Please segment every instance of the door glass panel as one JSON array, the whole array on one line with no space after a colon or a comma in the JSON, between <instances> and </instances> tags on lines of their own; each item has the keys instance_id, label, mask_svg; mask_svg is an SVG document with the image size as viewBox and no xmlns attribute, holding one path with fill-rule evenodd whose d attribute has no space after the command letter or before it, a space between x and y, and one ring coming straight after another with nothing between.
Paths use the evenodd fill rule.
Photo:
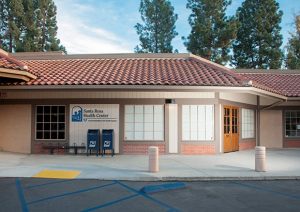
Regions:
<instances>
[{"instance_id":1,"label":"door glass panel","mask_svg":"<svg viewBox=\"0 0 300 212\"><path fill-rule=\"evenodd\" d=\"M224 108L224 132L225 134L229 134L230 132L230 124L231 126L230 119L230 109L226 108Z\"/></svg>"}]
</instances>

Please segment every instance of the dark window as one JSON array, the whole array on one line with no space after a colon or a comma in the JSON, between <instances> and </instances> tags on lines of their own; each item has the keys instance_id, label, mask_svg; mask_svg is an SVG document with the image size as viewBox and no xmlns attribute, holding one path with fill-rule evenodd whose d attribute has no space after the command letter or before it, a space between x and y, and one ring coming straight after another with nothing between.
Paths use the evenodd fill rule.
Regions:
<instances>
[{"instance_id":1,"label":"dark window","mask_svg":"<svg viewBox=\"0 0 300 212\"><path fill-rule=\"evenodd\" d=\"M285 136L288 137L300 137L300 111L286 111L285 114Z\"/></svg>"},{"instance_id":2,"label":"dark window","mask_svg":"<svg viewBox=\"0 0 300 212\"><path fill-rule=\"evenodd\" d=\"M65 106L36 106L36 139L50 140L65 139L65 124L66 126L65 117Z\"/></svg>"}]
</instances>

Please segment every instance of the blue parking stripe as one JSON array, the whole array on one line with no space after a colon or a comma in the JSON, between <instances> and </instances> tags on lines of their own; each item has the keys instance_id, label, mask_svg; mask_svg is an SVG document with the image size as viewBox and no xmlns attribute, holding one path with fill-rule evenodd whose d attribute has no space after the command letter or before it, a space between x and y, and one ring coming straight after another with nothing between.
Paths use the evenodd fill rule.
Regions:
<instances>
[{"instance_id":1,"label":"blue parking stripe","mask_svg":"<svg viewBox=\"0 0 300 212\"><path fill-rule=\"evenodd\" d=\"M106 207L113 205L126 200L139 196L139 194L132 194L134 195L127 196L113 201L109 202L106 203L101 205L90 208L83 210L81 211L83 212L87 212L95 210Z\"/></svg>"},{"instance_id":2,"label":"blue parking stripe","mask_svg":"<svg viewBox=\"0 0 300 212\"><path fill-rule=\"evenodd\" d=\"M244 183L238 182L231 182L231 183L241 186L250 188L266 192L282 196L298 200L300 199L300 196L298 195L292 195L281 192L279 192L265 188L264 188L257 186Z\"/></svg>"},{"instance_id":3,"label":"blue parking stripe","mask_svg":"<svg viewBox=\"0 0 300 212\"><path fill-rule=\"evenodd\" d=\"M161 207L165 208L169 211L179 211L178 209L174 208L169 205L158 200L148 195L133 188L127 185L122 183L119 181L114 181L117 183L128 190L134 192L155 203L161 206Z\"/></svg>"},{"instance_id":4,"label":"blue parking stripe","mask_svg":"<svg viewBox=\"0 0 300 212\"><path fill-rule=\"evenodd\" d=\"M21 183L19 179L18 178L14 181L16 182L16 186L19 198L21 204L22 212L28 212L28 209L24 195L23 189Z\"/></svg>"},{"instance_id":5,"label":"blue parking stripe","mask_svg":"<svg viewBox=\"0 0 300 212\"><path fill-rule=\"evenodd\" d=\"M149 194L153 193L166 191L170 190L179 189L185 188L187 186L184 183L180 182L173 182L171 183L167 183L151 185L147 185L140 189L141 192Z\"/></svg>"},{"instance_id":6,"label":"blue parking stripe","mask_svg":"<svg viewBox=\"0 0 300 212\"><path fill-rule=\"evenodd\" d=\"M50 185L60 183L69 182L74 180L72 179L69 179L65 180L59 180L46 183L33 185L25 187L23 188L27 189L30 189L38 187Z\"/></svg>"},{"instance_id":7,"label":"blue parking stripe","mask_svg":"<svg viewBox=\"0 0 300 212\"><path fill-rule=\"evenodd\" d=\"M54 199L62 197L76 194L86 192L93 190L99 189L102 188L116 184L116 182L113 182L111 183L99 186L88 188L72 192L69 192L58 195L48 197L32 201L27 203L28 205L31 204L39 203L40 202Z\"/></svg>"}]
</instances>

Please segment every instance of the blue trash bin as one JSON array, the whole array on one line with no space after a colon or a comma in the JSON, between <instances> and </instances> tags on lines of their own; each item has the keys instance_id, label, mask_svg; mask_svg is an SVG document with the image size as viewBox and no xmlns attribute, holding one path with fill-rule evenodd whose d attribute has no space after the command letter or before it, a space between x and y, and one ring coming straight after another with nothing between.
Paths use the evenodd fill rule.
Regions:
<instances>
[{"instance_id":1,"label":"blue trash bin","mask_svg":"<svg viewBox=\"0 0 300 212\"><path fill-rule=\"evenodd\" d=\"M96 151L96 155L98 156L100 149L100 130L98 129L89 129L87 133L87 156L89 152L90 155L93 150Z\"/></svg>"},{"instance_id":2,"label":"blue trash bin","mask_svg":"<svg viewBox=\"0 0 300 212\"><path fill-rule=\"evenodd\" d=\"M114 139L114 130L112 129L103 129L102 131L102 135L101 150L102 156L104 155L106 150L110 150L111 152L112 157L114 154L114 149L113 145Z\"/></svg>"}]
</instances>

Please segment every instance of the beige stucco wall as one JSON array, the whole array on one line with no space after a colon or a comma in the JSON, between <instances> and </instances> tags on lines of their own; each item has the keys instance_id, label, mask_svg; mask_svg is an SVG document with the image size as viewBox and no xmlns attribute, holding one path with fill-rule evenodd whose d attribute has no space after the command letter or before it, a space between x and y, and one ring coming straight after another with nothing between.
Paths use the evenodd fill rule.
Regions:
<instances>
[{"instance_id":1,"label":"beige stucco wall","mask_svg":"<svg viewBox=\"0 0 300 212\"><path fill-rule=\"evenodd\" d=\"M283 128L282 115L282 111L280 110L262 110L260 114L260 141L262 146L266 146L268 148L282 148L283 144L282 137Z\"/></svg>"},{"instance_id":2,"label":"beige stucco wall","mask_svg":"<svg viewBox=\"0 0 300 212\"><path fill-rule=\"evenodd\" d=\"M0 105L0 150L5 151L21 153L30 153L31 147L31 105Z\"/></svg>"}]
</instances>

